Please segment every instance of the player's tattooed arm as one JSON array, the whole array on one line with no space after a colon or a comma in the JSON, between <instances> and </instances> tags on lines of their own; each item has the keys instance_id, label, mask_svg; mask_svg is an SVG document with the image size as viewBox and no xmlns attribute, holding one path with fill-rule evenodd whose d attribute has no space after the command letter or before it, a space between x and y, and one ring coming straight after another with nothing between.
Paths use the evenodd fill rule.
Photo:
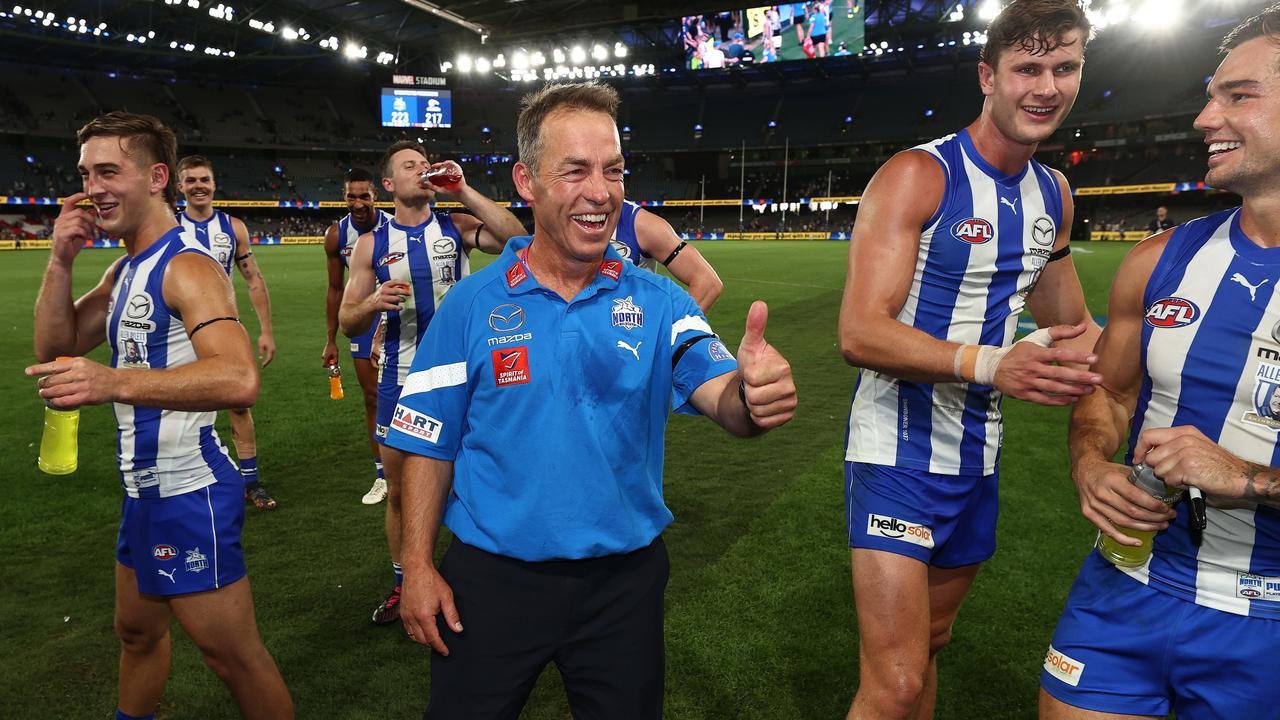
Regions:
<instances>
[{"instance_id":1,"label":"player's tattooed arm","mask_svg":"<svg viewBox=\"0 0 1280 720\"><path fill-rule=\"evenodd\" d=\"M1242 499L1275 508L1280 508L1280 470L1271 467L1249 463L1244 474L1245 484L1242 495Z\"/></svg>"}]
</instances>

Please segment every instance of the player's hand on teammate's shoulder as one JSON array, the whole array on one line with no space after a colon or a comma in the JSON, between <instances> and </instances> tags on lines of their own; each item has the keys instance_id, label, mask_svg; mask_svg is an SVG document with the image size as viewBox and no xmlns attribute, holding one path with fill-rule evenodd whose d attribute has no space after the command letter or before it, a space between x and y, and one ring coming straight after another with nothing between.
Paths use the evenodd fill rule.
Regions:
<instances>
[{"instance_id":1,"label":"player's hand on teammate's shoulder","mask_svg":"<svg viewBox=\"0 0 1280 720\"><path fill-rule=\"evenodd\" d=\"M1236 499L1245 495L1252 465L1224 449L1192 425L1168 428L1153 428L1142 432L1134 452L1134 462L1145 462L1169 487L1187 487L1193 485L1208 495L1224 498Z\"/></svg>"},{"instance_id":2,"label":"player's hand on teammate's shoulder","mask_svg":"<svg viewBox=\"0 0 1280 720\"><path fill-rule=\"evenodd\" d=\"M1045 347L1033 341L1020 341L1011 346L1001 357L994 376L994 386L1003 393L1012 397L1044 405L1061 406L1073 403L1080 397L1092 393L1102 382L1102 376L1092 371L1074 369L1065 365L1091 366L1098 359L1093 354L1067 348ZM1054 342L1075 338L1086 332L1086 324L1073 326L1062 325L1048 328L1048 339Z\"/></svg>"},{"instance_id":3,"label":"player's hand on teammate's shoulder","mask_svg":"<svg viewBox=\"0 0 1280 720\"><path fill-rule=\"evenodd\" d=\"M79 192L65 198L59 214L54 223L51 238L52 257L65 264L70 265L88 240L91 241L98 235L94 209L77 207L77 203L88 198L87 193Z\"/></svg>"},{"instance_id":4,"label":"player's hand on teammate's shoulder","mask_svg":"<svg viewBox=\"0 0 1280 720\"><path fill-rule=\"evenodd\" d=\"M1164 530L1177 514L1161 501L1135 486L1129 479L1130 467L1101 459L1077 462L1072 469L1072 478L1077 487L1083 516L1100 529L1102 533L1125 545L1138 545L1137 540L1120 532L1117 526L1146 531Z\"/></svg>"},{"instance_id":5,"label":"player's hand on teammate's shoulder","mask_svg":"<svg viewBox=\"0 0 1280 720\"><path fill-rule=\"evenodd\" d=\"M409 638L420 644L428 645L446 657L450 652L439 633L436 617L442 614L447 625L457 634L464 630L455 604L452 589L435 568L429 565L421 572L406 571L404 579L400 605L401 619Z\"/></svg>"},{"instance_id":6,"label":"player's hand on teammate's shoulder","mask_svg":"<svg viewBox=\"0 0 1280 720\"><path fill-rule=\"evenodd\" d=\"M746 331L738 348L738 360L747 407L753 422L759 427L768 429L781 426L793 418L798 401L797 392L789 362L764 337L768 314L767 304L762 301L755 301L749 310L746 322Z\"/></svg>"},{"instance_id":7,"label":"player's hand on teammate's shoulder","mask_svg":"<svg viewBox=\"0 0 1280 720\"><path fill-rule=\"evenodd\" d=\"M56 409L72 409L87 405L102 404L116 399L110 394L115 385L111 380L112 369L83 357L75 357L29 366L24 373L30 377L38 377L39 396Z\"/></svg>"}]
</instances>

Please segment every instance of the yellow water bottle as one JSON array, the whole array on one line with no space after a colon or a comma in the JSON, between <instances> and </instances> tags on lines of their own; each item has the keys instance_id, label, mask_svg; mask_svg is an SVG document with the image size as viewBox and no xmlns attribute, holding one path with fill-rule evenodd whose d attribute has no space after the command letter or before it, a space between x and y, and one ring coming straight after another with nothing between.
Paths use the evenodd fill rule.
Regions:
<instances>
[{"instance_id":1,"label":"yellow water bottle","mask_svg":"<svg viewBox=\"0 0 1280 720\"><path fill-rule=\"evenodd\" d=\"M339 365L335 363L328 367L328 373L330 384L330 396L331 400L342 400L344 397L344 393L341 380Z\"/></svg>"},{"instance_id":2,"label":"yellow water bottle","mask_svg":"<svg viewBox=\"0 0 1280 720\"><path fill-rule=\"evenodd\" d=\"M1096 546L1103 557L1119 568L1134 568L1143 566L1152 556L1155 531L1143 531L1116 525L1117 529L1123 534L1141 541L1143 545L1135 546L1122 545L1107 535L1099 533ZM1169 489L1148 465L1140 463L1133 467L1130 480L1133 484L1168 505L1173 506L1181 497L1183 490L1179 488Z\"/></svg>"},{"instance_id":3,"label":"yellow water bottle","mask_svg":"<svg viewBox=\"0 0 1280 720\"><path fill-rule=\"evenodd\" d=\"M43 432L38 461L38 468L47 474L64 475L75 472L78 466L78 428L80 413L79 409L61 410L54 408L46 403ZM60 355L57 360L69 360L73 358Z\"/></svg>"}]
</instances>

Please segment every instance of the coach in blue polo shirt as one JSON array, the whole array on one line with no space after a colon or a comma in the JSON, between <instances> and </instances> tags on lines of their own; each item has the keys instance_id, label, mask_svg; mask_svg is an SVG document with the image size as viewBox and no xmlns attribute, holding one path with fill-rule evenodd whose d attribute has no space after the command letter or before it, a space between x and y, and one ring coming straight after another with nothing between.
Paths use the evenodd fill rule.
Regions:
<instances>
[{"instance_id":1,"label":"coach in blue polo shirt","mask_svg":"<svg viewBox=\"0 0 1280 720\"><path fill-rule=\"evenodd\" d=\"M416 356L389 430L387 443L407 452L403 488L404 584L402 618L410 638L434 647L429 718L516 718L544 665L554 660L561 672L575 719L661 718L663 690L663 597L669 566L660 534L673 518L662 497L663 436L669 411L706 415L735 435L751 436L789 421L797 402L789 364L764 339L767 309L762 302L752 306L737 361L716 336L692 298L672 281L624 262L608 243L623 207L623 160L616 128L617 93L605 85L586 83L548 87L525 98L517 129L520 159L513 172L516 188L534 209L535 236L512 239L497 262L459 283L438 310ZM441 519L456 536L437 571L432 560Z\"/></svg>"}]
</instances>

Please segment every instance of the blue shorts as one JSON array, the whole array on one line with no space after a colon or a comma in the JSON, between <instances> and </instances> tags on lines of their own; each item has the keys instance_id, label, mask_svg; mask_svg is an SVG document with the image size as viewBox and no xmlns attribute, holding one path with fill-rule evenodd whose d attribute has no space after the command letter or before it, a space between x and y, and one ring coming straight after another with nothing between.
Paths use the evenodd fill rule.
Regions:
<instances>
[{"instance_id":1,"label":"blue shorts","mask_svg":"<svg viewBox=\"0 0 1280 720\"><path fill-rule=\"evenodd\" d=\"M365 332L358 336L350 338L350 351L353 359L370 359L373 342L373 338L379 324L375 317L375 322L371 323L370 328Z\"/></svg>"},{"instance_id":2,"label":"blue shorts","mask_svg":"<svg viewBox=\"0 0 1280 720\"><path fill-rule=\"evenodd\" d=\"M1099 712L1165 717L1172 710L1180 720L1200 720L1206 718L1274 718L1280 716L1280 696L1270 659L1280 643L1280 620L1242 616L1202 606L1149 587L1120 571L1095 552L1087 558L1071 590L1041 671L1041 686L1048 694L1069 705Z\"/></svg>"},{"instance_id":3,"label":"blue shorts","mask_svg":"<svg viewBox=\"0 0 1280 720\"><path fill-rule=\"evenodd\" d=\"M244 518L244 482L234 465L227 463L232 472L207 487L167 498L124 498L116 555L119 563L135 571L139 593L153 595L177 595L213 590L231 584L243 577L246 572L240 537Z\"/></svg>"},{"instance_id":4,"label":"blue shorts","mask_svg":"<svg viewBox=\"0 0 1280 720\"><path fill-rule=\"evenodd\" d=\"M378 395L375 423L375 436L378 443L385 445L389 426L393 418L395 409L397 405L402 386L395 384L389 384L379 383L377 391Z\"/></svg>"},{"instance_id":5,"label":"blue shorts","mask_svg":"<svg viewBox=\"0 0 1280 720\"><path fill-rule=\"evenodd\" d=\"M998 503L998 473L987 475L946 475L882 465L846 461L846 506L850 547L880 550L914 558L933 566L951 568L983 562L994 554Z\"/></svg>"}]
</instances>

